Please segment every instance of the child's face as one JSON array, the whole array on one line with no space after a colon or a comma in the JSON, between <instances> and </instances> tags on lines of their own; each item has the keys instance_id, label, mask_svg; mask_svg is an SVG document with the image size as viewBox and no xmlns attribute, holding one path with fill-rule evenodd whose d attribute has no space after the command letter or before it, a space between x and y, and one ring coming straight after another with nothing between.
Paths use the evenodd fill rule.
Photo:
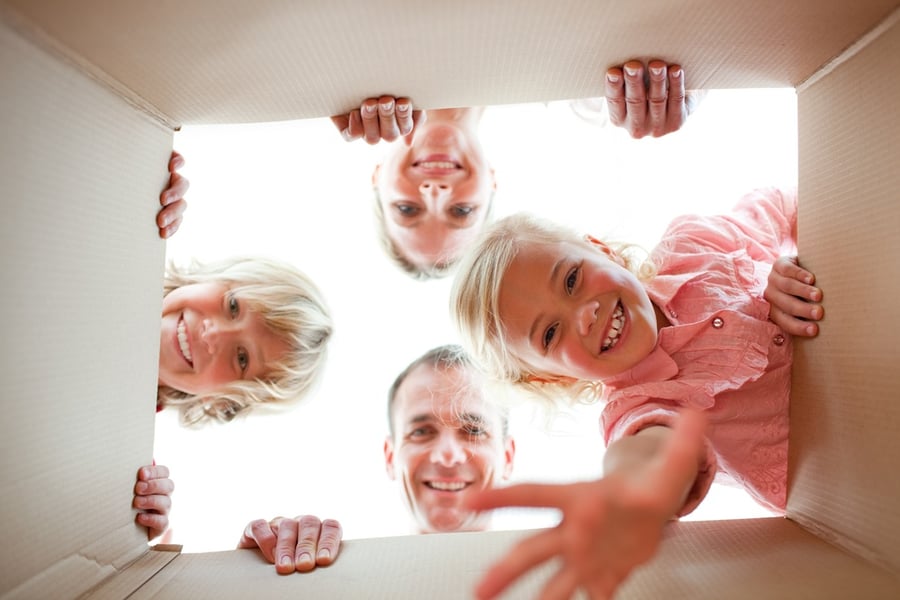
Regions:
<instances>
[{"instance_id":1,"label":"child's face","mask_svg":"<svg viewBox=\"0 0 900 600\"><path fill-rule=\"evenodd\" d=\"M192 394L208 393L236 380L266 379L272 363L280 359L288 349L288 344L268 328L259 314L252 311L224 285L211 283L185 285L172 291L163 300L159 369L159 384Z\"/></svg>"},{"instance_id":2,"label":"child's face","mask_svg":"<svg viewBox=\"0 0 900 600\"><path fill-rule=\"evenodd\" d=\"M610 258L604 248L587 242L563 242L552 244L526 244L515 258L502 279L499 297L499 316L507 333L507 341L512 352L542 375L598 381L620 374L634 366L651 352L657 342L657 323L653 305L640 281L629 271Z\"/></svg>"}]
</instances>

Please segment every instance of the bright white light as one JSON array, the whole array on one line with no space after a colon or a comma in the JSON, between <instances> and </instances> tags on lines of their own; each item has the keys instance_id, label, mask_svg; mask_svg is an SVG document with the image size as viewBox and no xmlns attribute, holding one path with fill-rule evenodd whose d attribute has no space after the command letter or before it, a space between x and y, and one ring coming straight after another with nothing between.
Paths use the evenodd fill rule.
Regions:
<instances>
[{"instance_id":1,"label":"bright white light","mask_svg":"<svg viewBox=\"0 0 900 600\"><path fill-rule=\"evenodd\" d=\"M194 431L179 428L174 411L165 411L157 417L155 458L170 468L177 487L172 515L173 540L192 552L232 549L249 520L310 513L341 520L347 539L408 533L409 523L398 487L385 475L382 448L386 432L385 393L396 374L411 360L433 346L456 341L446 309L450 281L413 282L389 263L375 241L372 212L371 172L385 148L344 142L326 119L272 124L186 127L174 141L188 162L182 172L191 180L184 226L168 244L168 257L180 261L243 254L271 255L293 262L320 283L338 324L322 386L292 411ZM727 211L741 194L759 186L797 182L796 101L793 89L712 91L681 132L659 139L632 140L621 130L587 124L574 115L567 103L488 108L480 125L484 143L497 175L496 216L527 210L564 221L585 232L653 246L670 218L685 212ZM599 407L589 407L556 424L554 434L544 433L526 411L514 416L513 432L518 442L514 481L563 481L597 476L603 451L598 422ZM691 518L733 518L768 515L740 491L716 488ZM555 515L523 511L500 514L494 524L505 529L552 524Z\"/></svg>"}]
</instances>

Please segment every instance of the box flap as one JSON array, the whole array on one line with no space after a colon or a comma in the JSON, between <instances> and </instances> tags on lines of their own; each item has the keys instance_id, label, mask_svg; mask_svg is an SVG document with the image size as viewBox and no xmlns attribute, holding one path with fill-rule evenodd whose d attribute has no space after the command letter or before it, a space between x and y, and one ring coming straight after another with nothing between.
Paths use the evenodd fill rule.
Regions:
<instances>
[{"instance_id":1,"label":"box flap","mask_svg":"<svg viewBox=\"0 0 900 600\"><path fill-rule=\"evenodd\" d=\"M532 531L445 534L346 541L337 562L332 568L320 568L311 573L279 577L256 550L180 555L171 565L135 593L132 600L236 597L263 599L293 597L343 599L431 598L435 600L466 598L487 568L515 542ZM900 590L900 583L885 572L822 541L785 518L753 519L749 520L677 523L670 529L669 538L652 565L636 571L616 596L633 600L669 600L791 598L839 599L896 597ZM551 562L534 571L506 593L503 598L535 598L555 569Z\"/></svg>"},{"instance_id":2,"label":"box flap","mask_svg":"<svg viewBox=\"0 0 900 600\"><path fill-rule=\"evenodd\" d=\"M799 91L799 235L800 260L816 275L824 294L825 316L818 340L799 340L795 347L792 398L788 515L819 535L900 574L900 479L896 475L900 450L900 358L895 313L900 284L900 114L897 109L900 81L894 74L900 71L900 10L867 42L845 56L824 74Z\"/></svg>"},{"instance_id":3,"label":"box flap","mask_svg":"<svg viewBox=\"0 0 900 600\"><path fill-rule=\"evenodd\" d=\"M395 0L374 3L327 0L258 0L252 3L235 0L165 2L85 0L5 0L70 49L79 62L92 64L179 123L251 122L327 116L357 106L364 97L382 93L409 95L420 107L467 106L602 96L604 69L640 53L689 64L687 84L696 88L795 86L890 13L897 0L844 1L840 0L763 0L725 3L715 0L553 2L522 0L512 5L469 0L446 3Z\"/></svg>"},{"instance_id":4,"label":"box flap","mask_svg":"<svg viewBox=\"0 0 900 600\"><path fill-rule=\"evenodd\" d=\"M0 21L0 71L2 75L0 161L4 214L0 222L0 256L3 278L0 312L4 325L4 360L0 362L0 378L3 382L3 416L0 420L0 504L3 516L0 550L0 597L70 597L88 589L147 550L146 532L135 525L130 505L138 467L152 460L156 367L158 363L159 319L161 306L164 245L152 224L166 176L165 167L173 134L95 82L38 49Z\"/></svg>"}]
</instances>

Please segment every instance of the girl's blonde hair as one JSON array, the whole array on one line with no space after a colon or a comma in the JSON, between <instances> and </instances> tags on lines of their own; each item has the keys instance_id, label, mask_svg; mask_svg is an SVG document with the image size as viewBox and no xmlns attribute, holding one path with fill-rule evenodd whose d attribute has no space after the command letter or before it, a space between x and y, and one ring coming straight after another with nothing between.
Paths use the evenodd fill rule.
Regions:
<instances>
[{"instance_id":1,"label":"girl's blonde hair","mask_svg":"<svg viewBox=\"0 0 900 600\"><path fill-rule=\"evenodd\" d=\"M503 277L514 259L525 246L532 244L554 244L562 242L589 243L572 229L525 213L519 213L501 219L486 229L478 241L460 261L451 291L450 310L463 345L477 365L492 379L512 385L552 402L593 401L599 396L599 382L578 380L560 380L536 370L512 352L506 342L506 332L499 315L499 294ZM606 243L629 269L643 281L653 276L655 269L651 263L636 256L636 247L629 244Z\"/></svg>"},{"instance_id":2,"label":"girl's blonde hair","mask_svg":"<svg viewBox=\"0 0 900 600\"><path fill-rule=\"evenodd\" d=\"M261 316L269 329L289 344L289 351L274 366L266 380L235 381L212 393L193 395L164 386L158 388L158 403L162 405L176 405L180 407L182 424L195 425L210 421L227 422L259 405L278 406L300 399L315 383L325 363L327 343L333 333L333 322L323 296L315 284L304 274L289 264L267 258L239 257L201 264L195 261L187 268L180 268L170 262L164 280L164 295L184 285L204 283L215 283L227 286L250 309Z\"/></svg>"}]
</instances>

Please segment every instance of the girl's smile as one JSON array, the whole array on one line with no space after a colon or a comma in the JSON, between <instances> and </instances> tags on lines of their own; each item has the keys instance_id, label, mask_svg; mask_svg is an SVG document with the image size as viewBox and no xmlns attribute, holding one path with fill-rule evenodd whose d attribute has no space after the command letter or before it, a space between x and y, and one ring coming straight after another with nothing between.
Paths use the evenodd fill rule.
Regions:
<instances>
[{"instance_id":1,"label":"girl's smile","mask_svg":"<svg viewBox=\"0 0 900 600\"><path fill-rule=\"evenodd\" d=\"M615 376L633 367L651 352L657 342L657 323L653 304L639 280L617 261L616 255L603 243L562 242L549 244L530 243L524 246L513 260L503 277L499 295L499 316L511 352L527 364L539 375L597 381Z\"/></svg>"}]
</instances>

